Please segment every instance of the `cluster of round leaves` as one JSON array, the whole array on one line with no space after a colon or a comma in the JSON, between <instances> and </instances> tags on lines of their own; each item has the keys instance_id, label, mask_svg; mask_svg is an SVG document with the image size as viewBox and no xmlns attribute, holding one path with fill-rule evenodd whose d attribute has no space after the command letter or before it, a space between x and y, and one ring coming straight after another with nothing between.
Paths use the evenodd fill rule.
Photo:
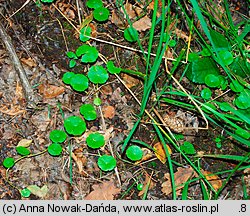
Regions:
<instances>
[{"instance_id":1,"label":"cluster of round leaves","mask_svg":"<svg viewBox=\"0 0 250 216\"><path fill-rule=\"evenodd\" d=\"M109 61L106 66L107 66L107 70L102 66L98 65L94 65L90 67L88 72L86 76L82 74L71 72L67 72L63 75L62 79L65 84L69 85L76 91L81 92L85 91L88 87L89 85L89 81L90 81L95 84L103 84L107 81L109 77L108 72L112 74L119 73L121 72L121 68L115 66L113 62ZM84 45L80 47L82 48L83 47L94 48L87 45ZM89 61L91 57L86 57L85 54L87 53L83 54L82 58L83 60L83 57L88 58ZM79 51L78 54L82 56L82 52ZM98 53L95 58L95 61L98 56ZM89 55L93 55L93 53L89 53Z\"/></svg>"},{"instance_id":2,"label":"cluster of round leaves","mask_svg":"<svg viewBox=\"0 0 250 216\"><path fill-rule=\"evenodd\" d=\"M103 22L107 20L109 16L110 13L108 9L103 6L103 4L102 0L89 0L86 2L86 6L91 9L94 9L93 14L94 19L100 22Z\"/></svg>"}]
</instances>

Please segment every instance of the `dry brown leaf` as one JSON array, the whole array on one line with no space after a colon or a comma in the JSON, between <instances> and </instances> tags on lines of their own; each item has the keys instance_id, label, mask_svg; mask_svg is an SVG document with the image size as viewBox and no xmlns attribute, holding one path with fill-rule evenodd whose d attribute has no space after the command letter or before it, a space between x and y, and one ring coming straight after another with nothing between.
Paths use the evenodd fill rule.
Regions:
<instances>
[{"instance_id":1,"label":"dry brown leaf","mask_svg":"<svg viewBox=\"0 0 250 216\"><path fill-rule=\"evenodd\" d=\"M29 57L30 58L21 58L21 62L28 66L28 67L32 68L37 66L37 64L33 59Z\"/></svg>"},{"instance_id":2,"label":"dry brown leaf","mask_svg":"<svg viewBox=\"0 0 250 216\"><path fill-rule=\"evenodd\" d=\"M165 151L161 142L157 142L159 143L154 144L153 148L155 149L155 154L158 159L164 164L165 164L167 159L166 158L167 156ZM172 154L172 151L168 145L167 146L167 147L169 154Z\"/></svg>"},{"instance_id":3,"label":"dry brown leaf","mask_svg":"<svg viewBox=\"0 0 250 216\"><path fill-rule=\"evenodd\" d=\"M115 108L112 106L107 106L103 108L103 114L104 118L108 118L112 119L115 115Z\"/></svg>"},{"instance_id":4,"label":"dry brown leaf","mask_svg":"<svg viewBox=\"0 0 250 216\"><path fill-rule=\"evenodd\" d=\"M119 28L123 30L124 29L128 26L128 24L126 20L122 17L118 15L115 11L115 10L112 11L111 22Z\"/></svg>"},{"instance_id":5,"label":"dry brown leaf","mask_svg":"<svg viewBox=\"0 0 250 216\"><path fill-rule=\"evenodd\" d=\"M189 38L189 36L187 36L185 32L177 28L176 27L175 32L177 36L178 37L182 39L186 42L188 42Z\"/></svg>"},{"instance_id":6,"label":"dry brown leaf","mask_svg":"<svg viewBox=\"0 0 250 216\"><path fill-rule=\"evenodd\" d=\"M131 87L135 86L139 84L139 79L134 78L134 77L127 74L123 74L122 77L124 82L128 88L133 88Z\"/></svg>"},{"instance_id":7,"label":"dry brown leaf","mask_svg":"<svg viewBox=\"0 0 250 216\"><path fill-rule=\"evenodd\" d=\"M92 192L85 197L85 200L114 200L114 196L119 193L121 189L117 188L114 183L113 181L107 181L100 184L96 184L92 186L93 190Z\"/></svg>"},{"instance_id":8,"label":"dry brown leaf","mask_svg":"<svg viewBox=\"0 0 250 216\"><path fill-rule=\"evenodd\" d=\"M162 2L161 1L162 0L158 1L158 6L157 17L160 17L162 9ZM154 10L154 0L152 0L148 7L147 8L147 9L152 10Z\"/></svg>"},{"instance_id":9,"label":"dry brown leaf","mask_svg":"<svg viewBox=\"0 0 250 216\"><path fill-rule=\"evenodd\" d=\"M220 178L216 175L211 172L207 171L202 171L202 172L207 180L209 181L215 190L219 190L222 186L222 180L220 180Z\"/></svg>"},{"instance_id":10,"label":"dry brown leaf","mask_svg":"<svg viewBox=\"0 0 250 216\"><path fill-rule=\"evenodd\" d=\"M82 149L79 149L79 148L73 151L71 155L73 159L76 163L78 168L79 173L84 175L87 173L83 172L83 167L86 166L87 162L87 160L86 155L85 157L82 153Z\"/></svg>"},{"instance_id":11,"label":"dry brown leaf","mask_svg":"<svg viewBox=\"0 0 250 216\"><path fill-rule=\"evenodd\" d=\"M74 20L75 18L75 13L71 4L68 4L63 2L59 2L58 5L59 8L64 15L69 19L70 19Z\"/></svg>"},{"instance_id":12,"label":"dry brown leaf","mask_svg":"<svg viewBox=\"0 0 250 216\"><path fill-rule=\"evenodd\" d=\"M95 38L97 37L97 34L96 25L92 23L90 23L89 26L91 29L91 36Z\"/></svg>"},{"instance_id":13,"label":"dry brown leaf","mask_svg":"<svg viewBox=\"0 0 250 216\"><path fill-rule=\"evenodd\" d=\"M152 25L151 20L148 16L144 16L144 17L133 23L133 27L140 32L143 31L145 31L151 28Z\"/></svg>"},{"instance_id":14,"label":"dry brown leaf","mask_svg":"<svg viewBox=\"0 0 250 216\"><path fill-rule=\"evenodd\" d=\"M131 5L133 4L127 3L125 5L125 9L127 13L128 14L130 19L136 18L135 17L140 15L142 11L143 10L139 7ZM122 10L121 10L122 12L124 11ZM124 16L126 17L125 14Z\"/></svg>"},{"instance_id":15,"label":"dry brown leaf","mask_svg":"<svg viewBox=\"0 0 250 216\"><path fill-rule=\"evenodd\" d=\"M8 115L13 116L14 116L25 113L26 111L27 110L22 110L19 105L11 105L10 107L3 105L0 107L0 112L1 112Z\"/></svg>"},{"instance_id":16,"label":"dry brown leaf","mask_svg":"<svg viewBox=\"0 0 250 216\"><path fill-rule=\"evenodd\" d=\"M177 167L177 172L174 173L174 177L175 185L177 186L176 189L177 195L180 195L180 189L181 189L185 186L180 184L184 184L187 180L191 179L194 175L195 174L192 168L191 167L187 168L185 168L179 167L178 169ZM172 186L170 176L170 174L168 173L163 176L165 177L167 181L163 182L162 185L162 189L161 191L166 195L170 195L168 194L172 193Z\"/></svg>"},{"instance_id":17,"label":"dry brown leaf","mask_svg":"<svg viewBox=\"0 0 250 216\"><path fill-rule=\"evenodd\" d=\"M153 155L152 151L147 148L142 148L143 152L143 156L141 160L135 162L135 164L139 164L144 161L146 161L152 158L153 156Z\"/></svg>"},{"instance_id":18,"label":"dry brown leaf","mask_svg":"<svg viewBox=\"0 0 250 216\"><path fill-rule=\"evenodd\" d=\"M14 99L15 103L19 100L20 100L24 99L23 91L22 90L22 86L18 83L20 82L17 82L16 87L15 95L16 97Z\"/></svg>"},{"instance_id":19,"label":"dry brown leaf","mask_svg":"<svg viewBox=\"0 0 250 216\"><path fill-rule=\"evenodd\" d=\"M51 84L45 85L46 84L41 84L40 86L39 84L38 90L39 88L39 93L43 95L45 97L43 98L49 99L54 98L63 93L64 91L64 87L60 86L50 85Z\"/></svg>"},{"instance_id":20,"label":"dry brown leaf","mask_svg":"<svg viewBox=\"0 0 250 216\"><path fill-rule=\"evenodd\" d=\"M32 140L26 139L21 139L18 143L17 147L18 146L21 146L26 148L29 147L32 142Z\"/></svg>"}]
</instances>

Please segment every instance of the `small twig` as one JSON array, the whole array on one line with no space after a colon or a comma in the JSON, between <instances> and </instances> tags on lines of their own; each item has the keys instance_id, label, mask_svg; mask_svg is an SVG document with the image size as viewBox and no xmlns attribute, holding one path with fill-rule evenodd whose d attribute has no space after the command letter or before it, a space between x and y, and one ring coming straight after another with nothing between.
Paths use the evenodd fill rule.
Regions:
<instances>
[{"instance_id":1,"label":"small twig","mask_svg":"<svg viewBox=\"0 0 250 216\"><path fill-rule=\"evenodd\" d=\"M1 23L0 24L0 37L7 50L12 63L18 75L23 88L25 97L29 105L31 105L31 106L38 103L39 101L37 97L34 93L32 88L29 82L25 71L18 57L14 47L12 43L11 39L5 30Z\"/></svg>"}]
</instances>

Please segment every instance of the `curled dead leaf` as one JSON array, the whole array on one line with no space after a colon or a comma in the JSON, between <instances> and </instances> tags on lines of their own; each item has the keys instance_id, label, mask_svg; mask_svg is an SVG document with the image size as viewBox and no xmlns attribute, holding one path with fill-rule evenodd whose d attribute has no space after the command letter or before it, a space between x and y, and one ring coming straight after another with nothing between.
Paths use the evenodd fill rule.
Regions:
<instances>
[{"instance_id":1,"label":"curled dead leaf","mask_svg":"<svg viewBox=\"0 0 250 216\"><path fill-rule=\"evenodd\" d=\"M180 195L181 191L179 190L182 189L184 187L184 183L193 177L195 174L192 168L192 167L185 168L181 167L180 167L178 169L177 167L177 172L174 173L174 180L175 182L177 195ZM170 195L168 194L172 193L172 187L170 175L169 173L168 173L163 176L166 178L166 181L162 183L162 189L161 191L166 195Z\"/></svg>"},{"instance_id":2,"label":"curled dead leaf","mask_svg":"<svg viewBox=\"0 0 250 216\"><path fill-rule=\"evenodd\" d=\"M219 190L222 186L222 180L220 180L220 178L216 175L211 172L207 171L202 171L202 172L207 180L209 181L215 190Z\"/></svg>"},{"instance_id":3,"label":"curled dead leaf","mask_svg":"<svg viewBox=\"0 0 250 216\"><path fill-rule=\"evenodd\" d=\"M49 99L54 98L63 93L64 91L64 87L60 86L51 85L47 84L48 85L42 84L40 85L39 85L38 89L40 94L42 94L44 98Z\"/></svg>"},{"instance_id":4,"label":"curled dead leaf","mask_svg":"<svg viewBox=\"0 0 250 216\"><path fill-rule=\"evenodd\" d=\"M32 140L26 139L21 139L18 143L17 147L18 146L21 146L26 148L29 147L32 142Z\"/></svg>"},{"instance_id":5,"label":"curled dead leaf","mask_svg":"<svg viewBox=\"0 0 250 216\"><path fill-rule=\"evenodd\" d=\"M151 20L148 16L144 16L144 17L133 23L133 26L137 31L142 32L140 31L145 31L151 28L152 25Z\"/></svg>"},{"instance_id":6,"label":"curled dead leaf","mask_svg":"<svg viewBox=\"0 0 250 216\"><path fill-rule=\"evenodd\" d=\"M115 115L115 108L112 106L107 106L103 108L103 114L104 118L108 118L112 119Z\"/></svg>"},{"instance_id":7,"label":"curled dead leaf","mask_svg":"<svg viewBox=\"0 0 250 216\"><path fill-rule=\"evenodd\" d=\"M85 200L114 200L114 196L119 193L121 189L117 188L112 180L111 181L107 181L100 184L96 184L92 186L93 190L92 192L85 197Z\"/></svg>"},{"instance_id":8,"label":"curled dead leaf","mask_svg":"<svg viewBox=\"0 0 250 216\"><path fill-rule=\"evenodd\" d=\"M158 142L159 143L154 144L153 149L154 147L156 157L164 164L166 163L166 158L167 156L163 146L162 143ZM172 154L172 151L168 145L167 146L167 147L169 154Z\"/></svg>"}]
</instances>

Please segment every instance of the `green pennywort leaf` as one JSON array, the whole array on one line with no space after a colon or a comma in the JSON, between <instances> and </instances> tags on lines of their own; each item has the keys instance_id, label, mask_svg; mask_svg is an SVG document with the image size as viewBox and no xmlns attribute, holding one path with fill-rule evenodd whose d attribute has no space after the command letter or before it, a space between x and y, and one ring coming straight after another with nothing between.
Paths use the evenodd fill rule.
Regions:
<instances>
[{"instance_id":1,"label":"green pennywort leaf","mask_svg":"<svg viewBox=\"0 0 250 216\"><path fill-rule=\"evenodd\" d=\"M142 149L138 146L134 145L131 145L126 151L126 155L129 159L133 161L137 161L141 159L143 155L143 153Z\"/></svg>"},{"instance_id":2,"label":"green pennywort leaf","mask_svg":"<svg viewBox=\"0 0 250 216\"><path fill-rule=\"evenodd\" d=\"M86 142L88 146L89 147L95 149L99 148L103 146L104 146L105 142L104 136L99 133L100 132L96 132L94 133L88 134L90 135L86 138Z\"/></svg>"},{"instance_id":3,"label":"green pennywort leaf","mask_svg":"<svg viewBox=\"0 0 250 216\"><path fill-rule=\"evenodd\" d=\"M248 109L250 106L250 91L247 89L245 89L245 90L241 92L239 96L236 98L234 102L236 106L240 109Z\"/></svg>"},{"instance_id":4,"label":"green pennywort leaf","mask_svg":"<svg viewBox=\"0 0 250 216\"><path fill-rule=\"evenodd\" d=\"M107 71L108 69L109 73L114 74L119 74L121 72L121 68L115 66L113 61L108 61L106 65L107 67Z\"/></svg>"},{"instance_id":5,"label":"green pennywort leaf","mask_svg":"<svg viewBox=\"0 0 250 216\"><path fill-rule=\"evenodd\" d=\"M86 5L87 7L92 9L96 9L100 7L103 7L103 4L102 0L88 0L86 3Z\"/></svg>"},{"instance_id":6,"label":"green pennywort leaf","mask_svg":"<svg viewBox=\"0 0 250 216\"><path fill-rule=\"evenodd\" d=\"M96 48L85 44L81 46L76 50L76 55L79 57L81 57L81 62L86 63L93 63L97 60L99 52L98 54L98 52Z\"/></svg>"},{"instance_id":7,"label":"green pennywort leaf","mask_svg":"<svg viewBox=\"0 0 250 216\"><path fill-rule=\"evenodd\" d=\"M109 77L107 72L106 69L101 66L100 66L96 65L98 66L91 66L89 70L87 75L90 81L95 84L103 84L108 80L108 76Z\"/></svg>"},{"instance_id":8,"label":"green pennywort leaf","mask_svg":"<svg viewBox=\"0 0 250 216\"><path fill-rule=\"evenodd\" d=\"M110 13L108 9L104 7L99 7L97 8L93 11L93 15L94 19L95 19L100 22L104 22L104 21L108 20L109 15Z\"/></svg>"},{"instance_id":9,"label":"green pennywort leaf","mask_svg":"<svg viewBox=\"0 0 250 216\"><path fill-rule=\"evenodd\" d=\"M86 125L85 121L81 118L77 116L71 116L67 118L66 118L64 122L64 127L67 133L71 135L78 136L82 135L84 133L86 129Z\"/></svg>"},{"instance_id":10,"label":"green pennywort leaf","mask_svg":"<svg viewBox=\"0 0 250 216\"><path fill-rule=\"evenodd\" d=\"M75 74L70 80L70 84L72 88L76 91L82 92L86 90L88 87L88 79L85 75L81 74Z\"/></svg>"},{"instance_id":11,"label":"green pennywort leaf","mask_svg":"<svg viewBox=\"0 0 250 216\"><path fill-rule=\"evenodd\" d=\"M205 78L205 84L208 86L212 88L215 88L220 86L220 80L218 76L213 74L208 74Z\"/></svg>"},{"instance_id":12,"label":"green pennywort leaf","mask_svg":"<svg viewBox=\"0 0 250 216\"><path fill-rule=\"evenodd\" d=\"M73 60L70 60L69 64L69 68L72 68L76 66L77 62L76 61L72 59Z\"/></svg>"},{"instance_id":13,"label":"green pennywort leaf","mask_svg":"<svg viewBox=\"0 0 250 216\"><path fill-rule=\"evenodd\" d=\"M208 88L204 88L201 92L201 97L206 100L210 99L212 95L212 91Z\"/></svg>"},{"instance_id":14,"label":"green pennywort leaf","mask_svg":"<svg viewBox=\"0 0 250 216\"><path fill-rule=\"evenodd\" d=\"M30 154L30 150L22 146L20 146L16 147L16 149L17 153L23 156L29 155Z\"/></svg>"},{"instance_id":15,"label":"green pennywort leaf","mask_svg":"<svg viewBox=\"0 0 250 216\"><path fill-rule=\"evenodd\" d=\"M6 157L8 158L5 158L3 162L3 166L8 169L9 168L13 167L15 163L15 162L14 158L10 157Z\"/></svg>"},{"instance_id":16,"label":"green pennywort leaf","mask_svg":"<svg viewBox=\"0 0 250 216\"><path fill-rule=\"evenodd\" d=\"M65 84L69 85L71 81L71 78L76 74L72 72L67 72L63 74L62 80Z\"/></svg>"},{"instance_id":17,"label":"green pennywort leaf","mask_svg":"<svg viewBox=\"0 0 250 216\"><path fill-rule=\"evenodd\" d=\"M81 41L84 42L88 41L90 38L88 37L92 35L91 34L92 29L88 26L86 26L80 30L80 36L79 36Z\"/></svg>"},{"instance_id":18,"label":"green pennywort leaf","mask_svg":"<svg viewBox=\"0 0 250 216\"><path fill-rule=\"evenodd\" d=\"M52 131L51 131L49 136L51 141L55 143L61 143L65 141L67 137L67 135L64 131L60 130L54 130Z\"/></svg>"},{"instance_id":19,"label":"green pennywort leaf","mask_svg":"<svg viewBox=\"0 0 250 216\"><path fill-rule=\"evenodd\" d=\"M113 157L109 155L104 155L98 158L98 163L97 163L100 169L104 171L109 171L113 170L116 166L116 159Z\"/></svg>"},{"instance_id":20,"label":"green pennywort leaf","mask_svg":"<svg viewBox=\"0 0 250 216\"><path fill-rule=\"evenodd\" d=\"M21 196L26 198L30 197L31 193L31 191L29 189L25 188L20 191Z\"/></svg>"},{"instance_id":21,"label":"green pennywort leaf","mask_svg":"<svg viewBox=\"0 0 250 216\"><path fill-rule=\"evenodd\" d=\"M56 143L53 143L49 145L48 148L48 153L52 156L59 156L62 152L62 146L61 145Z\"/></svg>"},{"instance_id":22,"label":"green pennywort leaf","mask_svg":"<svg viewBox=\"0 0 250 216\"><path fill-rule=\"evenodd\" d=\"M83 104L80 108L80 112L83 116L85 120L89 121L94 120L97 118L97 114L95 109L93 105L91 104Z\"/></svg>"}]
</instances>

